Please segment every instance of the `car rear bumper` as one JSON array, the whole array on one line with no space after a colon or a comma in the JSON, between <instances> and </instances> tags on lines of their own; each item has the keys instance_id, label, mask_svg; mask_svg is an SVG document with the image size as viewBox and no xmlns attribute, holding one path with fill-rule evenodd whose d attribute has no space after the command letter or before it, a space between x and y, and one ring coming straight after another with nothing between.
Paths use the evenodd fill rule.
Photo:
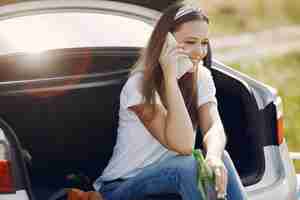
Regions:
<instances>
[{"instance_id":1,"label":"car rear bumper","mask_svg":"<svg viewBox=\"0 0 300 200\"><path fill-rule=\"evenodd\" d=\"M248 195L249 195L249 199L254 200L276 199L277 200L297 200L297 193L296 189L297 187L297 183L295 171L292 161L289 156L287 144L284 142L279 146L269 146L264 148L266 166L264 175L261 180L257 184L250 186L245 187Z\"/></svg>"},{"instance_id":2,"label":"car rear bumper","mask_svg":"<svg viewBox=\"0 0 300 200\"><path fill-rule=\"evenodd\" d=\"M264 188L258 189L254 191L247 192L250 200L260 200L273 199L275 198L277 200L296 200L297 198L295 194L296 193L291 193L289 184L287 179L282 179L275 183L271 186L267 188Z\"/></svg>"}]
</instances>

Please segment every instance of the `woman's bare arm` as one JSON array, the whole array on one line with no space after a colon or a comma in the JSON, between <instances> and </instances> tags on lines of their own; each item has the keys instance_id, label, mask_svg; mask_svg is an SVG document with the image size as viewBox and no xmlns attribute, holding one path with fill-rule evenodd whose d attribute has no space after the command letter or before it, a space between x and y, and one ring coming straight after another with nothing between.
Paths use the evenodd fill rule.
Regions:
<instances>
[{"instance_id":1,"label":"woman's bare arm","mask_svg":"<svg viewBox=\"0 0 300 200\"><path fill-rule=\"evenodd\" d=\"M220 118L217 106L217 104L210 102L199 107L198 110L199 121L199 125L203 134L203 141L204 147L207 151L207 155L216 157L221 158L226 144L226 137L221 119Z\"/></svg>"},{"instance_id":2,"label":"woman's bare arm","mask_svg":"<svg viewBox=\"0 0 300 200\"><path fill-rule=\"evenodd\" d=\"M226 189L228 180L227 170L222 161L222 154L223 154L226 142L226 138L223 126L217 108L217 104L213 103L207 103L201 106L200 106L198 110L200 127L204 136L203 139L203 145L207 152L205 157L206 162L211 168L214 172L216 176L216 190L218 191L218 195L222 195L222 194L226 193Z\"/></svg>"},{"instance_id":3,"label":"woman's bare arm","mask_svg":"<svg viewBox=\"0 0 300 200\"><path fill-rule=\"evenodd\" d=\"M149 120L151 114L151 110L150 106L143 104L136 105L128 108L131 110L136 113L136 114L151 134L163 145L167 148L171 150L175 151L181 154L191 154L194 146L195 140L195 135L193 129L192 123L187 110L184 103L184 100L181 93L176 79L169 78L166 82L166 99L168 107L168 111L166 111L162 105L156 105L157 109L157 112L152 121Z\"/></svg>"}]
</instances>

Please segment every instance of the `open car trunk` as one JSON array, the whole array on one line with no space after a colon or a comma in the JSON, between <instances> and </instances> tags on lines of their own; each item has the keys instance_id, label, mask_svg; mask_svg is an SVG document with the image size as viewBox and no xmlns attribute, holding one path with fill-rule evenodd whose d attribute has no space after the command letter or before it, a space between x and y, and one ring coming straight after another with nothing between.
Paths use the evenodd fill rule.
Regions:
<instances>
[{"instance_id":1,"label":"open car trunk","mask_svg":"<svg viewBox=\"0 0 300 200\"><path fill-rule=\"evenodd\" d=\"M1 98L0 105L0 115L15 132L23 148L29 151L32 157L32 163L27 165L34 196L38 199L43 199L64 186L66 175L74 173L82 173L90 177L92 181L98 177L108 162L111 155L116 138L118 119L119 97L121 89L127 78L129 68L137 58L139 49L131 48L117 48L94 49L78 49L60 50L48 52L45 60L35 60L25 55L16 55L0 59L0 74L1 78L0 91ZM217 90L218 106L228 139L227 149L233 160L244 185L250 185L259 181L264 171L264 156L260 140L263 135L260 125L260 114L254 97L250 89L240 80L217 69L211 68ZM201 148L201 132L197 136L196 148Z\"/></svg>"}]
</instances>

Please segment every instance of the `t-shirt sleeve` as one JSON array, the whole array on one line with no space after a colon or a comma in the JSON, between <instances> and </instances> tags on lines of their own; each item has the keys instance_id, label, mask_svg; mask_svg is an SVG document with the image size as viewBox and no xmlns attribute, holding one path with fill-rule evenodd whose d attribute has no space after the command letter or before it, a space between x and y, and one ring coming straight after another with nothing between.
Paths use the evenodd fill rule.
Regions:
<instances>
[{"instance_id":1,"label":"t-shirt sleeve","mask_svg":"<svg viewBox=\"0 0 300 200\"><path fill-rule=\"evenodd\" d=\"M214 82L210 70L205 67L201 66L200 68L199 66L198 83L198 107L206 103L211 102L217 103L216 94L216 90Z\"/></svg>"},{"instance_id":2,"label":"t-shirt sleeve","mask_svg":"<svg viewBox=\"0 0 300 200\"><path fill-rule=\"evenodd\" d=\"M143 102L143 98L141 90L142 83L143 79L143 75L141 73L137 73L130 76L125 84L122 89L120 96L120 106L121 106L126 109L131 106L139 104Z\"/></svg>"}]
</instances>

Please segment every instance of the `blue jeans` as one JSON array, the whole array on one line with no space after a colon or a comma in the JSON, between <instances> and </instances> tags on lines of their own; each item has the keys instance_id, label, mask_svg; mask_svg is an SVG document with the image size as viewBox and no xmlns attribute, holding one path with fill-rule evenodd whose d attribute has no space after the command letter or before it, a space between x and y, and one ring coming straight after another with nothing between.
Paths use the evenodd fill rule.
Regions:
<instances>
[{"instance_id":1,"label":"blue jeans","mask_svg":"<svg viewBox=\"0 0 300 200\"><path fill-rule=\"evenodd\" d=\"M197 188L197 163L193 156L185 156L179 155L167 159L157 163L152 164L143 169L143 171L136 176L125 180L104 184L100 189L100 191L106 200L140 200L153 195L172 194L176 194L180 195L182 200L201 200L200 194ZM227 152L225 152L223 158L224 163L228 172L227 199L232 200L243 200L247 199L243 186L237 173L232 161Z\"/></svg>"}]
</instances>

